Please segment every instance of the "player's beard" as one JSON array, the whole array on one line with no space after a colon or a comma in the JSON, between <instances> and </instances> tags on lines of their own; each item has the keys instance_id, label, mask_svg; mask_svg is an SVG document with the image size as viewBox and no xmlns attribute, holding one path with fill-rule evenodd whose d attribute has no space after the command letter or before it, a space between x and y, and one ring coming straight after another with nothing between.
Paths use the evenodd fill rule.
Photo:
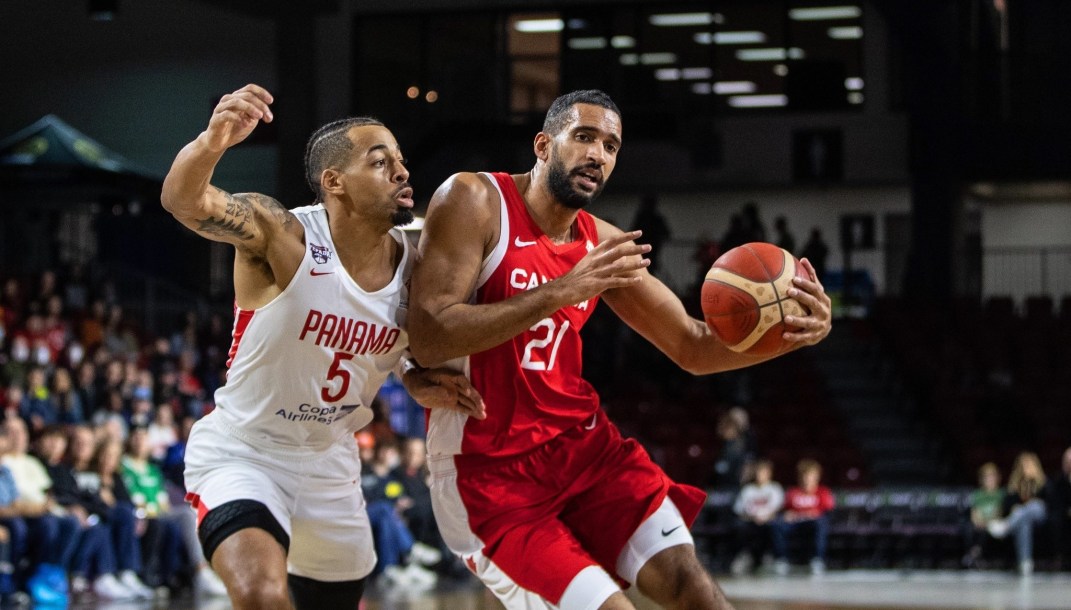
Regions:
<instances>
[{"instance_id":1,"label":"player's beard","mask_svg":"<svg viewBox=\"0 0 1071 610\"><path fill-rule=\"evenodd\" d=\"M391 216L391 221L395 227L410 224L414 219L414 215L411 209L405 208L398 208Z\"/></svg>"},{"instance_id":2,"label":"player's beard","mask_svg":"<svg viewBox=\"0 0 1071 610\"><path fill-rule=\"evenodd\" d=\"M590 203L601 193L604 183L598 184L595 190L589 194L576 190L571 181L572 173L566 171L564 163L557 154L556 147L551 147L547 173L547 184L550 191L557 201L569 208L576 209L581 209Z\"/></svg>"}]
</instances>

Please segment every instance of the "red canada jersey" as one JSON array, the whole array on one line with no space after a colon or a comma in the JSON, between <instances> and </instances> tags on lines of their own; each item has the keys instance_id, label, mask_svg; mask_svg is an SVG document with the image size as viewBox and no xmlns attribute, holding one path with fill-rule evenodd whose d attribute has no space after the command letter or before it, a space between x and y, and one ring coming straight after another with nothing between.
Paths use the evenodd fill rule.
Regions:
<instances>
[{"instance_id":1,"label":"red canada jersey","mask_svg":"<svg viewBox=\"0 0 1071 610\"><path fill-rule=\"evenodd\" d=\"M595 297L563 308L503 344L469 356L468 368L470 379L485 401L487 418L481 421L446 410L433 409L429 416L428 444L430 454L470 454L499 457L522 454L551 440L559 434L593 418L600 405L596 390L582 378L582 345L580 332L599 300ZM573 227L573 240L557 245L545 235L531 216L509 173L480 174L493 182L501 197L500 240L483 263L473 302L483 304L503 301L567 274L599 241L593 216L581 210Z\"/></svg>"}]
</instances>

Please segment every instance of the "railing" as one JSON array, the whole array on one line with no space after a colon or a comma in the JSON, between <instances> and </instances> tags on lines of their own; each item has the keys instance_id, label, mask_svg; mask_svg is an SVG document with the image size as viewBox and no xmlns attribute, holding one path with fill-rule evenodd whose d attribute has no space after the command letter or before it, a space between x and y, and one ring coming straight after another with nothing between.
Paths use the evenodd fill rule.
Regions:
<instances>
[{"instance_id":1,"label":"railing","mask_svg":"<svg viewBox=\"0 0 1071 610\"><path fill-rule=\"evenodd\" d=\"M1071 247L1002 247L986 249L983 253L982 268L982 296L1011 296L1021 303L1025 296L1050 296L1058 306L1062 297L1071 294Z\"/></svg>"}]
</instances>

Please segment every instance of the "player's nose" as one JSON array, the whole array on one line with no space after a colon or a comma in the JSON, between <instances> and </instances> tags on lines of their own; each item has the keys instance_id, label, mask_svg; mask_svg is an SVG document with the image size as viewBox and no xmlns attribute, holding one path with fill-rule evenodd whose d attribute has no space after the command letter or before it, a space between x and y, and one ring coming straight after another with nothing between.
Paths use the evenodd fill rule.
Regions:
<instances>
[{"instance_id":1,"label":"player's nose","mask_svg":"<svg viewBox=\"0 0 1071 610\"><path fill-rule=\"evenodd\" d=\"M392 177L393 182L398 183L402 183L407 182L409 177L409 173L407 169L403 163L399 162L395 164L395 171Z\"/></svg>"}]
</instances>

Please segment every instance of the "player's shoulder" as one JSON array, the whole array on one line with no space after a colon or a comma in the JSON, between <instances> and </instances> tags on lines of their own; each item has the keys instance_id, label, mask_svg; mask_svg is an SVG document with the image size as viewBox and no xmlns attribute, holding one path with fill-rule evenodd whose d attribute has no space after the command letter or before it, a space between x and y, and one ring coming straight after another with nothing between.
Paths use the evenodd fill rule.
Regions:
<instances>
[{"instance_id":1,"label":"player's shoulder","mask_svg":"<svg viewBox=\"0 0 1071 610\"><path fill-rule=\"evenodd\" d=\"M449 177L439 188L434 195L429 206L429 215L434 211L440 209L464 215L475 221L488 217L497 209L498 193L486 177L474 172L460 172Z\"/></svg>"},{"instance_id":2,"label":"player's shoulder","mask_svg":"<svg viewBox=\"0 0 1071 610\"><path fill-rule=\"evenodd\" d=\"M436 194L436 198L449 201L457 201L461 202L470 201L475 197L486 197L495 190L486 177L474 172L460 172L452 175L440 186Z\"/></svg>"}]
</instances>

